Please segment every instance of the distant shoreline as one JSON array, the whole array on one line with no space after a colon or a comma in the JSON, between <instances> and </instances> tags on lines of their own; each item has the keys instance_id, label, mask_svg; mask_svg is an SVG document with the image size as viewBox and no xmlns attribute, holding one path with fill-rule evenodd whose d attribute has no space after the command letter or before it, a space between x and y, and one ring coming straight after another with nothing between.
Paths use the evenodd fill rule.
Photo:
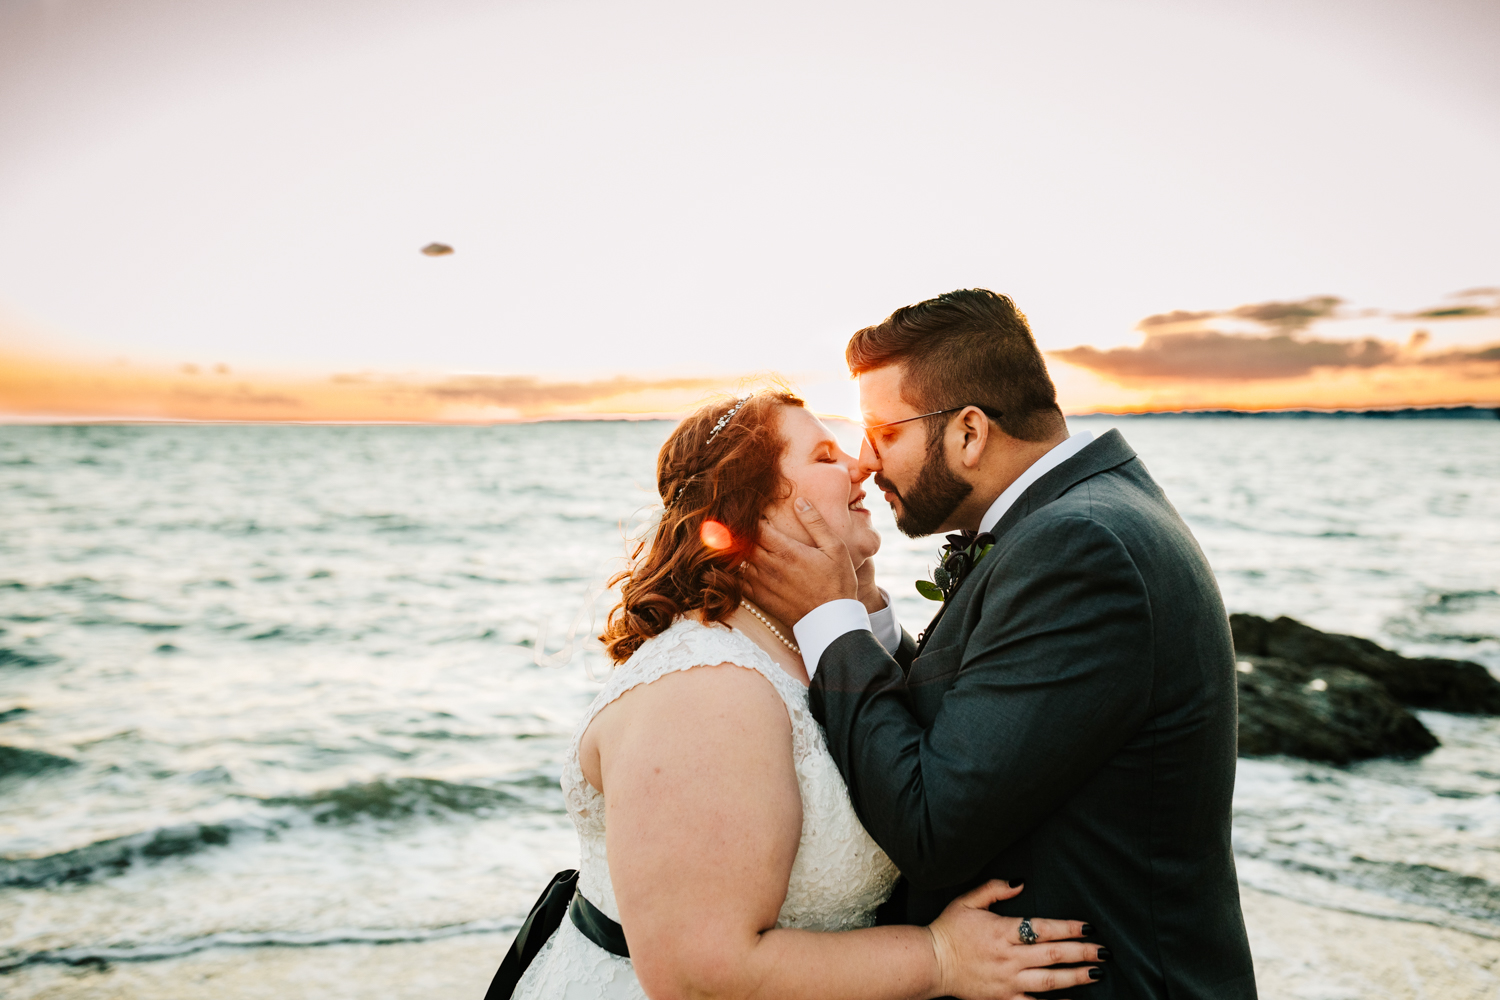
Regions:
<instances>
[{"instance_id":1,"label":"distant shoreline","mask_svg":"<svg viewBox=\"0 0 1500 1000\"><path fill-rule=\"evenodd\" d=\"M1430 419L1453 420L1500 420L1500 407L1455 406L1451 407L1410 407L1395 409L1349 409L1329 410L1307 409L1267 410L1241 410L1229 409L1126 412L1098 411L1068 414L1069 418L1097 417L1120 418L1150 417L1157 418L1225 418L1300 419L1331 418L1336 419Z\"/></svg>"},{"instance_id":2,"label":"distant shoreline","mask_svg":"<svg viewBox=\"0 0 1500 1000\"><path fill-rule=\"evenodd\" d=\"M51 415L35 416L0 413L0 426L163 426L201 425L219 426L485 426L544 423L626 422L677 421L680 417L669 413L555 415L516 420L494 421L354 420L216 420L131 416L112 417ZM1196 419L1200 418L1269 419L1351 419L1500 420L1500 407L1468 406L1328 410L1314 409L1255 410L1220 409L1141 411L1095 411L1065 414L1069 419L1096 418L1124 419L1149 418ZM831 419L854 422L846 417L825 415Z\"/></svg>"}]
</instances>

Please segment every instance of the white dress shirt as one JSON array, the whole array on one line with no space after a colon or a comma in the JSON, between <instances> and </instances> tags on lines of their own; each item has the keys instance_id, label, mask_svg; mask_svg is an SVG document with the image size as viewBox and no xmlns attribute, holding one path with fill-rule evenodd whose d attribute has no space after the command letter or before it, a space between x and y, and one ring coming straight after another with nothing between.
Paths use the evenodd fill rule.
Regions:
<instances>
[{"instance_id":1,"label":"white dress shirt","mask_svg":"<svg viewBox=\"0 0 1500 1000\"><path fill-rule=\"evenodd\" d=\"M877 588L885 602L885 607L878 611L868 613L869 627L879 642L889 653L894 654L899 647L901 640L901 629L895 615L893 604L887 591L883 588Z\"/></svg>"},{"instance_id":2,"label":"white dress shirt","mask_svg":"<svg viewBox=\"0 0 1500 1000\"><path fill-rule=\"evenodd\" d=\"M862 629L871 631L887 652L894 654L899 645L901 634L888 594L882 588L887 607L870 615L860 601L851 599L841 599L821 604L792 627L810 679L814 675L823 653L833 642L847 632ZM1078 453L1094 439L1092 433L1085 431L1071 436L1040 457L994 500L981 519L979 528L981 532L990 531L1024 492L1042 476Z\"/></svg>"}]
</instances>

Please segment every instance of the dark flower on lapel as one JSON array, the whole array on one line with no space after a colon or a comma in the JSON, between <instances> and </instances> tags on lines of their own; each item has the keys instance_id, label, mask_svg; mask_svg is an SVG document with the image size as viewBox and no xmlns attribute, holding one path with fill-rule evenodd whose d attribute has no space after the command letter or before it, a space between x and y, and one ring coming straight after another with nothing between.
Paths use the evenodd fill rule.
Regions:
<instances>
[{"instance_id":1,"label":"dark flower on lapel","mask_svg":"<svg viewBox=\"0 0 1500 1000\"><path fill-rule=\"evenodd\" d=\"M948 543L940 552L940 563L934 570L932 580L916 580L916 588L920 594L930 600L945 601L951 598L966 577L993 547L995 537L988 533L967 532L946 536Z\"/></svg>"}]
</instances>

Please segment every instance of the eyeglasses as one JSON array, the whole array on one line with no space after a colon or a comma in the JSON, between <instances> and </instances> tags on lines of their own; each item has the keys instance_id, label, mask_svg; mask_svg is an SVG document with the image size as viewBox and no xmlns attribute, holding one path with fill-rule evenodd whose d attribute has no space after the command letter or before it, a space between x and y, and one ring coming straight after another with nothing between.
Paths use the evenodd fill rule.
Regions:
<instances>
[{"instance_id":1,"label":"eyeglasses","mask_svg":"<svg viewBox=\"0 0 1500 1000\"><path fill-rule=\"evenodd\" d=\"M863 425L864 436L878 460L881 459L880 451L871 432L885 428L920 420L933 416L951 413L973 406L983 412L989 419L997 421L1003 416L1003 412L980 404L964 404L962 405L922 414L909 418L872 425Z\"/></svg>"}]
</instances>

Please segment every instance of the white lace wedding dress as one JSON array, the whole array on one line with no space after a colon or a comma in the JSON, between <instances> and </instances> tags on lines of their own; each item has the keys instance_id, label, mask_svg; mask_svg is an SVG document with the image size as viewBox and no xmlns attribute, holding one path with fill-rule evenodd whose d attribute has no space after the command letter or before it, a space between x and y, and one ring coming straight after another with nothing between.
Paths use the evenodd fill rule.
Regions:
<instances>
[{"instance_id":1,"label":"white lace wedding dress","mask_svg":"<svg viewBox=\"0 0 1500 1000\"><path fill-rule=\"evenodd\" d=\"M865 831L852 808L846 787L824 743L822 732L808 710L807 691L744 634L722 625L706 625L684 618L660 635L644 643L630 659L617 668L576 731L563 767L562 782L566 806L582 844L578 891L613 920L620 919L606 855L604 797L584 780L578 759L581 736L598 712L626 691L676 671L729 662L760 672L785 701L792 725L793 757L803 808L801 838L776 926L833 932L872 925L876 907L887 898L899 873ZM570 920L565 919L525 972L513 996L519 1000L641 1000L646 996L637 981L630 960L613 955L586 939Z\"/></svg>"}]
</instances>

